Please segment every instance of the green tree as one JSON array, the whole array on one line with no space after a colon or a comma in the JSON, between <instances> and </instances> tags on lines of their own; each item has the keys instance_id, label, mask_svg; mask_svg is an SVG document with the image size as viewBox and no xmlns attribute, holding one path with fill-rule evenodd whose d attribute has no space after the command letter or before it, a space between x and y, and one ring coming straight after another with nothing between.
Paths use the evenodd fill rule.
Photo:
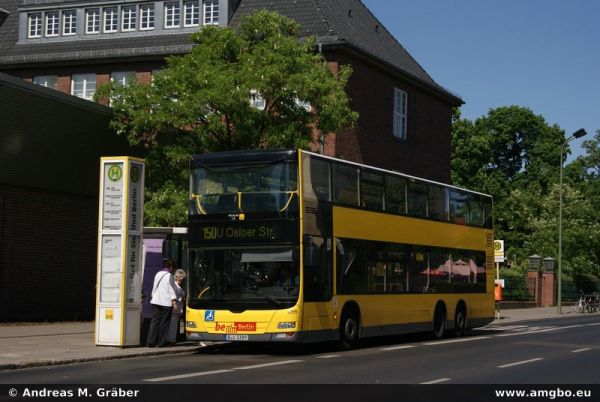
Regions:
<instances>
[{"instance_id":1,"label":"green tree","mask_svg":"<svg viewBox=\"0 0 600 402\"><path fill-rule=\"evenodd\" d=\"M540 213L542 208L541 201L548 193L552 185L557 181L561 146L564 140L564 133L557 125L549 126L542 116L536 115L528 108L516 106L508 106L490 110L488 114L472 121L455 116L453 126L452 180L455 184L494 195L496 237L506 240L508 254L522 260L528 255L523 246L535 229L530 225L532 217Z\"/></svg>"},{"instance_id":2,"label":"green tree","mask_svg":"<svg viewBox=\"0 0 600 402\"><path fill-rule=\"evenodd\" d=\"M591 201L593 205L600 205L600 130L597 130L593 139L584 141L583 146L586 152L586 154L577 158L565 167L565 180L575 186ZM600 219L600 209L597 209L595 215L597 219Z\"/></svg>"},{"instance_id":3,"label":"green tree","mask_svg":"<svg viewBox=\"0 0 600 402\"><path fill-rule=\"evenodd\" d=\"M563 263L562 269L565 274L571 276L582 274L600 274L600 223L596 217L596 209L590 200L581 191L569 184L563 184L563 226L562 237ZM543 198L542 203L541 213L531 217L531 224L533 229L531 237L525 241L524 248L534 250L539 254L545 256L558 256L558 226L559 204L559 185L555 185L548 196Z\"/></svg>"},{"instance_id":4,"label":"green tree","mask_svg":"<svg viewBox=\"0 0 600 402\"><path fill-rule=\"evenodd\" d=\"M314 38L299 38L300 27L296 22L273 12L261 11L246 18L238 30L208 26L192 36L195 45L187 55L168 58L166 68L153 77L152 85L135 84L126 87L110 84L99 89L96 99L110 98L114 113L112 126L117 132L126 136L132 144L141 144L148 149L147 224L162 225L177 225L185 222L188 179L187 164L190 154L222 150L282 147L289 148L307 148L315 137L315 130L324 136L355 124L358 115L350 109L345 87L351 74L351 68L343 65L335 74L316 50Z\"/></svg>"},{"instance_id":5,"label":"green tree","mask_svg":"<svg viewBox=\"0 0 600 402\"><path fill-rule=\"evenodd\" d=\"M524 187L531 182L542 187L542 191L546 192L555 179L560 155L560 147L564 140L564 133L557 125L549 126L542 116L535 115L530 109L518 106L510 106L491 109L486 116L482 116L473 122L455 117L453 128L452 178L456 184L494 189L498 186L507 187L514 183Z\"/></svg>"}]
</instances>

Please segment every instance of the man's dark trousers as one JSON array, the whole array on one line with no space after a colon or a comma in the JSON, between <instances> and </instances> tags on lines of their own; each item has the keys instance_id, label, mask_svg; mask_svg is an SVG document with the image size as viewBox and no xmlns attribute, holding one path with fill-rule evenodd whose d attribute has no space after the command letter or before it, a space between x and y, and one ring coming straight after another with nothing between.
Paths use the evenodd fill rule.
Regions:
<instances>
[{"instance_id":1,"label":"man's dark trousers","mask_svg":"<svg viewBox=\"0 0 600 402\"><path fill-rule=\"evenodd\" d=\"M171 306L163 306L152 304L152 319L150 325L147 341L147 346L157 346L162 347L167 345L168 332L172 308Z\"/></svg>"}]
</instances>

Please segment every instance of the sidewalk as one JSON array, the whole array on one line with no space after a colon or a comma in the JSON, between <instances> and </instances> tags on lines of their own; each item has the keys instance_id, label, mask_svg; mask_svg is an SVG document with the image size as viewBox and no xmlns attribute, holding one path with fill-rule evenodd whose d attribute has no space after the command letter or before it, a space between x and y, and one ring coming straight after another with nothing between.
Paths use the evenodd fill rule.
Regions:
<instances>
[{"instance_id":1,"label":"sidewalk","mask_svg":"<svg viewBox=\"0 0 600 402\"><path fill-rule=\"evenodd\" d=\"M500 319L496 319L489 325L495 325L527 320L531 320L563 317L572 317L577 315L574 306L563 306L561 315L558 314L556 305L555 307L530 308L522 309L500 309Z\"/></svg>"},{"instance_id":2,"label":"sidewalk","mask_svg":"<svg viewBox=\"0 0 600 402\"><path fill-rule=\"evenodd\" d=\"M200 347L197 343L180 343L176 346L164 348L130 347L125 348L104 346L95 346L94 341L94 322L72 322L66 323L34 324L30 323L18 324L0 324L0 370L75 363L93 361L157 355L193 352Z\"/></svg>"},{"instance_id":3,"label":"sidewalk","mask_svg":"<svg viewBox=\"0 0 600 402\"><path fill-rule=\"evenodd\" d=\"M113 359L193 352L201 346L196 343L181 343L173 347L159 349L142 347L131 347L125 348L102 346L94 346L94 322L77 322L75 323L36 324L0 324L0 370L13 369ZM559 317L572 317L576 315L574 308L570 307L563 307L563 314L559 316L556 307L541 308L501 310L501 319L496 319L491 325L499 325L518 321Z\"/></svg>"}]
</instances>

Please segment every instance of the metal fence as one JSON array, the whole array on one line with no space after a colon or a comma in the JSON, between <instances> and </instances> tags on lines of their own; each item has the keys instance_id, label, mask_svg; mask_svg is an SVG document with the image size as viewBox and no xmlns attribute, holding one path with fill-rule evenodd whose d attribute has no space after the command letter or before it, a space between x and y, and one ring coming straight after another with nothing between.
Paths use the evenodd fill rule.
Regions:
<instances>
[{"instance_id":1,"label":"metal fence","mask_svg":"<svg viewBox=\"0 0 600 402\"><path fill-rule=\"evenodd\" d=\"M595 292L600 292L600 281L592 282L583 282L571 281L563 280L561 286L562 291L561 292L562 300L567 301L577 301L579 298L582 292L587 294Z\"/></svg>"}]
</instances>

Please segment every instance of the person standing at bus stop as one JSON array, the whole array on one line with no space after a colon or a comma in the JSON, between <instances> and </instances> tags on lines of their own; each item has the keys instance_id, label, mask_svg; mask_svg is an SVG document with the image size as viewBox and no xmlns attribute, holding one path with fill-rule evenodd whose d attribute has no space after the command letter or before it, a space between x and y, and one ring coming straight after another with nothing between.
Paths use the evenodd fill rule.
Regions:
<instances>
[{"instance_id":1,"label":"person standing at bus stop","mask_svg":"<svg viewBox=\"0 0 600 402\"><path fill-rule=\"evenodd\" d=\"M185 303L185 293L182 287L183 281L186 276L186 272L182 269L177 269L174 274L175 287L177 298L177 307L173 309L170 321L168 335L168 344L174 345L177 340L177 336L179 332L180 321L183 314L184 307Z\"/></svg>"},{"instance_id":2,"label":"person standing at bus stop","mask_svg":"<svg viewBox=\"0 0 600 402\"><path fill-rule=\"evenodd\" d=\"M150 325L147 341L147 347L167 347L169 326L172 310L177 307L177 297L175 289L174 278L171 272L173 268L173 262L169 259L163 259L163 268L155 275L150 303L152 306L152 319Z\"/></svg>"}]
</instances>

